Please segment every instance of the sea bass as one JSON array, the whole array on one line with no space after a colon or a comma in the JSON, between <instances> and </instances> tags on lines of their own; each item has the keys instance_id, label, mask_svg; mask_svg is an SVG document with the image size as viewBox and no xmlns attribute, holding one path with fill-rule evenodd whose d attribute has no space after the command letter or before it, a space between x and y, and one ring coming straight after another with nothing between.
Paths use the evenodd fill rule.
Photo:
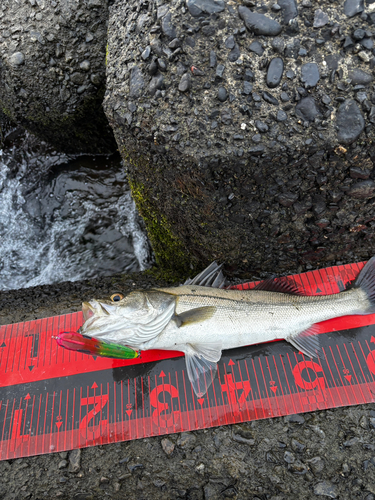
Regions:
<instances>
[{"instance_id":1,"label":"sea bass","mask_svg":"<svg viewBox=\"0 0 375 500\"><path fill-rule=\"evenodd\" d=\"M127 346L136 350L160 349L181 351L185 353L188 376L198 397L202 396L210 385L223 350L280 339L284 339L310 357L319 356L319 339L316 324L325 320L346 315L375 313L375 256L367 263L354 283L349 289L333 295L315 296L302 295L287 282L281 285L274 282L267 282L256 289L243 291L202 286L202 279L189 280L187 284L175 287L133 291L125 295L115 294L111 300L93 300L83 303L84 323L80 330L81 334L103 341ZM219 267L214 262L203 276L212 275L216 284L222 281Z\"/></svg>"}]
</instances>

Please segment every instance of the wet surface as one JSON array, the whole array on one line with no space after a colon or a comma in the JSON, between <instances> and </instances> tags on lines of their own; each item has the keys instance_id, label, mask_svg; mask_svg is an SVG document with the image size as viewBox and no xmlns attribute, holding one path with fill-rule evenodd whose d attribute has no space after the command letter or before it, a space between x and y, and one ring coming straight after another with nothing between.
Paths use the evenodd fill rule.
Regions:
<instances>
[{"instance_id":1,"label":"wet surface","mask_svg":"<svg viewBox=\"0 0 375 500\"><path fill-rule=\"evenodd\" d=\"M136 271L145 269L150 264L150 250L143 226L135 208L126 179L126 173L119 156L82 156L74 158L59 154L30 136L14 131L5 143L0 160L0 266L1 272L0 289L22 288L42 284Z\"/></svg>"}]
</instances>

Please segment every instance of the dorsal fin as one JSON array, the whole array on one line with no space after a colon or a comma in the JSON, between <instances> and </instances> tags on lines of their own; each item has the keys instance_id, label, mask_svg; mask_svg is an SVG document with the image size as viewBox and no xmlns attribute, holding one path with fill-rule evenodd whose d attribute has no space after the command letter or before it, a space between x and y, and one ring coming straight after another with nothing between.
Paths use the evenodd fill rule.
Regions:
<instances>
[{"instance_id":1,"label":"dorsal fin","mask_svg":"<svg viewBox=\"0 0 375 500\"><path fill-rule=\"evenodd\" d=\"M268 279L261 282L257 285L255 287L253 290L259 290L276 292L302 296L306 294L297 288L297 286L292 282L285 278L283 279Z\"/></svg>"}]
</instances>

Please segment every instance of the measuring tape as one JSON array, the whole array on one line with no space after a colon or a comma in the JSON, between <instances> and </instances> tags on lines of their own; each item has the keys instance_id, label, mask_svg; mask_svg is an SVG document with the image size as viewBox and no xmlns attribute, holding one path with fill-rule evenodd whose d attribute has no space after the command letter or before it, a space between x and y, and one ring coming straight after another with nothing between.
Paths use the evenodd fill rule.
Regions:
<instances>
[{"instance_id":1,"label":"measuring tape","mask_svg":"<svg viewBox=\"0 0 375 500\"><path fill-rule=\"evenodd\" d=\"M52 337L63 331L77 331L83 322L82 312L0 327L0 459L8 459L154 436L335 407L373 402L375 391L375 314L360 316L348 316L320 323L321 343L323 359L311 359L298 352L286 342L273 342L225 351L218 365L218 374L209 390L201 399L195 395L187 377L185 363L182 353L171 351L143 351L141 359L121 360L96 357L60 348ZM324 269L293 276L296 286L313 295L336 293L345 289L363 267L362 263ZM242 289L254 288L255 284L249 283L235 287Z\"/></svg>"}]
</instances>

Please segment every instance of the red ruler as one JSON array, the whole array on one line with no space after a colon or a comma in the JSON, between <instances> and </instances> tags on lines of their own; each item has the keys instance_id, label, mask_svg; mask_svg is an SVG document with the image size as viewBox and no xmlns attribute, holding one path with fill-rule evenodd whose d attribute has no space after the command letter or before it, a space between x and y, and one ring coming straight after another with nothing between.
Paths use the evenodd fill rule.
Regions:
<instances>
[{"instance_id":1,"label":"red ruler","mask_svg":"<svg viewBox=\"0 0 375 500\"><path fill-rule=\"evenodd\" d=\"M187 378L185 363L182 353L167 351L145 351L140 360L111 360L68 351L60 348L52 337L62 331L76 331L83 322L81 312L34 321L0 327L0 459L7 459L172 433L341 406L375 402L375 315L349 316L320 323L320 330L324 359L314 360L307 358L285 342L280 341L225 351L218 365L218 375L203 398L196 397ZM335 293L344 289L357 275L362 267L362 263L325 269L294 276L295 285L311 294ZM255 284L244 284L236 288L251 289Z\"/></svg>"}]
</instances>

